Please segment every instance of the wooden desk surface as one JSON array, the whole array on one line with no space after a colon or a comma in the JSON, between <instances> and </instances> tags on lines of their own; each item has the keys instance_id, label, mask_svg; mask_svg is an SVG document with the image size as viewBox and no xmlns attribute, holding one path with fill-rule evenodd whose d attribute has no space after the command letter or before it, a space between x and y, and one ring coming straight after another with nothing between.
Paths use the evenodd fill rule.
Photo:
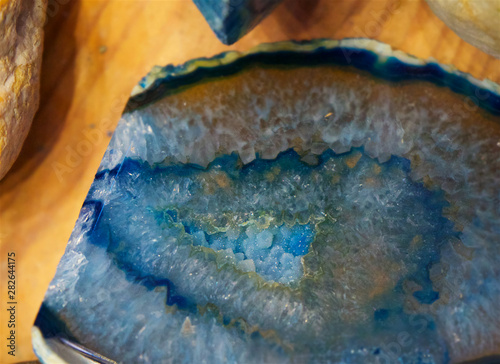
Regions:
<instances>
[{"instance_id":1,"label":"wooden desk surface","mask_svg":"<svg viewBox=\"0 0 500 364\"><path fill-rule=\"evenodd\" d=\"M36 314L62 255L82 204L104 152L133 86L155 65L178 64L196 57L213 55L229 49L246 50L261 43L291 39L362 37L375 38L421 58L432 57L443 63L450 64L481 79L487 78L500 83L500 62L464 42L435 17L424 1L414 0L287 0L255 30L231 47L224 46L215 37L191 0L57 0L52 2L46 32L42 76L41 103L30 133L19 158L10 172L0 183L0 230L1 294L0 363L11 363L35 359L31 346L30 330ZM16 358L9 357L6 352L7 324L6 295L7 252L15 252L17 281ZM79 143L85 140L87 147L74 154Z\"/></svg>"}]
</instances>

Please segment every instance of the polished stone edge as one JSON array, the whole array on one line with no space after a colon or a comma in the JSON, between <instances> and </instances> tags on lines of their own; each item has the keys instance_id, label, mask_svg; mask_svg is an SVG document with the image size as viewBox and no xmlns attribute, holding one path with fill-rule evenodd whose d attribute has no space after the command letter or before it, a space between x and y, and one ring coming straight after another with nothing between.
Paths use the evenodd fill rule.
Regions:
<instances>
[{"instance_id":1,"label":"polished stone edge","mask_svg":"<svg viewBox=\"0 0 500 364\"><path fill-rule=\"evenodd\" d=\"M210 0L193 0L193 1L202 14L212 30L221 42L228 45L233 44L254 28L257 25L268 15L269 15L282 0L240 0L236 1L230 0L220 0L215 2Z\"/></svg>"},{"instance_id":2,"label":"polished stone edge","mask_svg":"<svg viewBox=\"0 0 500 364\"><path fill-rule=\"evenodd\" d=\"M500 85L488 79L479 80L451 65L444 65L431 58L427 60L418 58L398 50L393 50L390 45L372 39L360 38L349 38L341 40L321 39L306 41L290 41L262 44L246 52L229 51L210 58L200 58L191 60L181 65L156 66L133 89L125 110L129 112L154 102L184 87L193 85L204 79L231 75L257 64L268 67L329 65L350 66L367 71L376 76L390 81L407 80L424 81L447 87L457 93L465 95L472 102L494 114L500 114Z\"/></svg>"},{"instance_id":3,"label":"polished stone edge","mask_svg":"<svg viewBox=\"0 0 500 364\"><path fill-rule=\"evenodd\" d=\"M42 304L41 308L34 325L31 330L32 342L33 350L40 361L44 364L117 364L115 361L105 357L81 345L73 337L64 324L52 314L51 310ZM62 329L63 336L57 331Z\"/></svg>"},{"instance_id":4,"label":"polished stone edge","mask_svg":"<svg viewBox=\"0 0 500 364\"><path fill-rule=\"evenodd\" d=\"M61 358L51 347L45 339L41 331L37 326L33 326L31 331L33 350L40 361L44 364L48 363L57 364L63 364L67 362Z\"/></svg>"}]
</instances>

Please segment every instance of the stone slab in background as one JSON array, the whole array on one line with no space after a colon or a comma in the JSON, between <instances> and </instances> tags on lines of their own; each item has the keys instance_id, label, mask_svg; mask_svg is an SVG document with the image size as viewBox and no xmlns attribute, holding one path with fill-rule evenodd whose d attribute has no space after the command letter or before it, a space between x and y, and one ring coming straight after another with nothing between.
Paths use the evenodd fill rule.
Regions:
<instances>
[{"instance_id":1,"label":"stone slab in background","mask_svg":"<svg viewBox=\"0 0 500 364\"><path fill-rule=\"evenodd\" d=\"M500 0L479 1L461 0L427 0L430 7L437 16L458 35L463 39L481 50L497 58L500 58Z\"/></svg>"},{"instance_id":2,"label":"stone slab in background","mask_svg":"<svg viewBox=\"0 0 500 364\"><path fill-rule=\"evenodd\" d=\"M193 0L197 7L202 13L212 29L220 40L222 42L229 45L234 43L251 30L271 12L282 0L222 0L218 1L210 0Z\"/></svg>"}]
</instances>

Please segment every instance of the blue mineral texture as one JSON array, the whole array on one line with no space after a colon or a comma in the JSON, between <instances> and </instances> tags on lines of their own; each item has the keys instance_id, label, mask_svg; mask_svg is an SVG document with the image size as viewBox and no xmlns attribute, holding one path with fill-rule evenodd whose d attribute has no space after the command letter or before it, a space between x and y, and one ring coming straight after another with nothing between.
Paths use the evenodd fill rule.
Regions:
<instances>
[{"instance_id":1,"label":"blue mineral texture","mask_svg":"<svg viewBox=\"0 0 500 364\"><path fill-rule=\"evenodd\" d=\"M229 45L234 43L251 30L267 16L282 0L193 0L195 4L201 12L212 29L221 42Z\"/></svg>"},{"instance_id":2,"label":"blue mineral texture","mask_svg":"<svg viewBox=\"0 0 500 364\"><path fill-rule=\"evenodd\" d=\"M445 66L416 59L375 41L361 40L292 42L265 45L245 54L227 53L211 59L194 60L182 66L156 68L137 85L101 163L56 274L48 290L33 329L33 347L42 362L165 363L455 363L485 358L493 361L500 352L500 86L488 81L479 81Z\"/></svg>"}]
</instances>

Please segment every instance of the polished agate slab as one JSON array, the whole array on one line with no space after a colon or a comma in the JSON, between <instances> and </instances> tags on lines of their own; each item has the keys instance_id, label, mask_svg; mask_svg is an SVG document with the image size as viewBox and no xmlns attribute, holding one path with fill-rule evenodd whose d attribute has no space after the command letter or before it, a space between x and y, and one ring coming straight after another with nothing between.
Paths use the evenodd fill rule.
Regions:
<instances>
[{"instance_id":1,"label":"polished agate slab","mask_svg":"<svg viewBox=\"0 0 500 364\"><path fill-rule=\"evenodd\" d=\"M262 46L246 54L232 52L182 65L155 68L134 90L97 173L56 274L48 290L33 330L35 351L43 362L88 360L130 363L328 363L437 363L460 362L499 354L500 340L500 87L490 81L479 81L450 67L416 59L373 40L287 42Z\"/></svg>"}]
</instances>

